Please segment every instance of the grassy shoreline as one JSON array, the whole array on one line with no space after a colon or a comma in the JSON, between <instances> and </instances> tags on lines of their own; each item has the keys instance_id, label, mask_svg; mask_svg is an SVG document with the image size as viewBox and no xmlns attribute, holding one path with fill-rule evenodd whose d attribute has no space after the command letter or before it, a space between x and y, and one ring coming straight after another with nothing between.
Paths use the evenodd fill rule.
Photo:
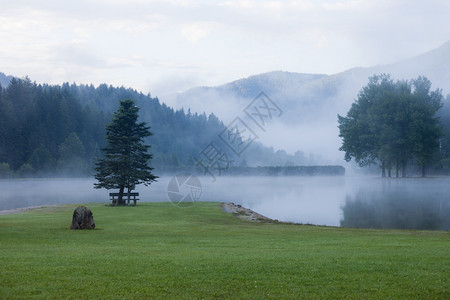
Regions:
<instances>
[{"instance_id":1,"label":"grassy shoreline","mask_svg":"<svg viewBox=\"0 0 450 300\"><path fill-rule=\"evenodd\" d=\"M243 221L223 212L218 202L202 202L184 209L163 201L160 203L142 203L135 207L110 207L98 203L86 204L93 212L97 229L90 231L69 231L72 212L77 205L64 205L38 208L18 214L0 216L0 298L116 298L125 299L148 298L166 299L217 298L284 298L363 298L367 299L392 298L450 298L450 233L443 231L392 230L372 230L285 224L272 224Z\"/></svg>"}]
</instances>

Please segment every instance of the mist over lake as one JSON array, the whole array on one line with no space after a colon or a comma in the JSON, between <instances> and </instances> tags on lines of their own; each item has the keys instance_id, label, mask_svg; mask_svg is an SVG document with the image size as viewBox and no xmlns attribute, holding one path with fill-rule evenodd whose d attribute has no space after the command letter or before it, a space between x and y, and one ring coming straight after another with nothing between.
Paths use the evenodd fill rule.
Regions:
<instances>
[{"instance_id":1,"label":"mist over lake","mask_svg":"<svg viewBox=\"0 0 450 300\"><path fill-rule=\"evenodd\" d=\"M285 222L321 225L366 228L382 228L450 230L450 178L429 178L385 179L370 177L351 177L347 176L323 177L290 177L286 176L274 177L263 176L259 177L237 177L223 176L214 181L209 177L199 177L202 189L199 201L233 202L242 205L270 218ZM53 179L1 180L0 210L4 210L30 206L98 202L110 203L107 189L93 189L94 179L84 178L82 179ZM170 202L167 193L168 184L172 177L167 175L148 187L141 185L135 190L140 193L140 201L151 202ZM178 209L195 209L195 205L191 207Z\"/></svg>"}]
</instances>

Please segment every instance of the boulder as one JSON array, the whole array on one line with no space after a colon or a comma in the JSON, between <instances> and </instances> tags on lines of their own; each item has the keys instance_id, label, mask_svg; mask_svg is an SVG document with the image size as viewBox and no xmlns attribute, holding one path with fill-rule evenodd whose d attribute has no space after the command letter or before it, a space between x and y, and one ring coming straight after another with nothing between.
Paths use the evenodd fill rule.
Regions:
<instances>
[{"instance_id":1,"label":"boulder","mask_svg":"<svg viewBox=\"0 0 450 300\"><path fill-rule=\"evenodd\" d=\"M72 223L70 227L70 229L94 229L95 227L94 218L93 220L93 215L90 209L84 206L80 206L75 209L75 210L73 214Z\"/></svg>"}]
</instances>

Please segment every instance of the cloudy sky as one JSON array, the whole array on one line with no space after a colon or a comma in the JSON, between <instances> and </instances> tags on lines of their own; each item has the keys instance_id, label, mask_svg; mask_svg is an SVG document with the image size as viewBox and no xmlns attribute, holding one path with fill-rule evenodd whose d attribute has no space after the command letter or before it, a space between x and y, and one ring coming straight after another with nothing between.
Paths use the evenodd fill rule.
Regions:
<instances>
[{"instance_id":1,"label":"cloudy sky","mask_svg":"<svg viewBox=\"0 0 450 300\"><path fill-rule=\"evenodd\" d=\"M263 1L241 0L199 1L103 0L13 0L0 0L0 73L22 77L28 75L33 81L56 84L67 82L121 85L158 96L200 85L216 85L251 75L276 70L307 73L337 73L352 67L385 64L408 58L437 47L450 39L450 0L413 1L405 0L333 0Z\"/></svg>"}]
</instances>

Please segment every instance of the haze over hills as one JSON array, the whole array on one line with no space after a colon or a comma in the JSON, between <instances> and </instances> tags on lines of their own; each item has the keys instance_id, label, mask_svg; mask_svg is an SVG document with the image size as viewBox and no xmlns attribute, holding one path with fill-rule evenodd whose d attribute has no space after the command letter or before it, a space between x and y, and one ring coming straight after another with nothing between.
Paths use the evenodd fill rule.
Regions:
<instances>
[{"instance_id":1,"label":"haze over hills","mask_svg":"<svg viewBox=\"0 0 450 300\"><path fill-rule=\"evenodd\" d=\"M393 79L411 79L416 78L420 75L426 76L432 83L432 89L441 88L444 96L450 93L450 41L437 48L409 59L387 65L381 65L368 68L353 68L343 72L331 75L317 74L306 74L277 71L252 76L215 87L196 87L181 93L161 97L162 101L177 108L191 109L192 112L213 112L227 124L237 117L251 123L243 111L247 106L260 92L264 92L283 112L279 118L274 118L271 123L267 125L266 131L256 131L260 139L264 144L272 146L276 149L284 149L292 153L298 150L308 153L316 153L333 163L338 162L342 159L343 154L337 150L342 142L338 136L337 121L337 114L345 115L355 99L360 89L368 83L368 78L374 74L389 73Z\"/></svg>"},{"instance_id":2,"label":"haze over hills","mask_svg":"<svg viewBox=\"0 0 450 300\"><path fill-rule=\"evenodd\" d=\"M367 84L369 76L382 73L390 73L393 79L411 79L421 75L428 77L433 84L432 89L442 88L444 96L450 93L450 41L440 47L418 56L388 65L376 66L369 68L353 68L334 75L316 74L307 74L277 71L252 76L215 87L196 87L181 93L160 97L160 101L176 109L185 108L179 114L187 115L206 112L206 116L213 113L227 125L239 116L254 133L255 141L274 148L262 151L260 146L256 147L251 146L244 156L237 160L236 165L243 159L252 165L281 164L288 160L294 162L328 164L343 164L343 153L338 150L341 144L337 124L337 114L345 115L362 87ZM245 109L262 91L281 111L262 129L245 113ZM13 77L0 73L0 84L5 88ZM268 162L268 158L275 152L279 156L276 160ZM97 101L100 110L104 110L105 103ZM285 151L277 152L280 148L285 150L293 156L288 158ZM210 134L218 138L219 129ZM99 90L108 89L107 85L101 85ZM144 95L135 93L138 99ZM302 153L295 154L299 149ZM115 107L112 107L109 112L113 111ZM161 123L172 122L166 120ZM315 154L314 158L308 154ZM200 143L199 147L206 146Z\"/></svg>"}]
</instances>

